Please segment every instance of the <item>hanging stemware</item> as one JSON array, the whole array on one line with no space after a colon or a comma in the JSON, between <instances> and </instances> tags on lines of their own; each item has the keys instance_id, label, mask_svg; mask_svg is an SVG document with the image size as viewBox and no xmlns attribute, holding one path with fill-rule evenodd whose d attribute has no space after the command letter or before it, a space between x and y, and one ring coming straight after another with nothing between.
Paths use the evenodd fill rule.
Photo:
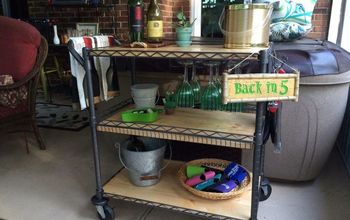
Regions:
<instances>
[{"instance_id":1,"label":"hanging stemware","mask_svg":"<svg viewBox=\"0 0 350 220\"><path fill-rule=\"evenodd\" d=\"M196 62L193 63L192 71L192 75L191 79L190 84L192 88L194 96L194 100L195 104L199 104L200 102L201 90L200 83L198 81L196 74Z\"/></svg>"},{"instance_id":2,"label":"hanging stemware","mask_svg":"<svg viewBox=\"0 0 350 220\"><path fill-rule=\"evenodd\" d=\"M243 108L247 105L244 103L229 103L222 105L222 109L223 111L236 112L241 112L245 109ZM236 68L234 73L237 74L241 74L241 70L240 68ZM233 65L233 66L237 64L235 63L231 64ZM233 72L232 69L231 72ZM221 84L221 81L220 82Z\"/></svg>"},{"instance_id":3,"label":"hanging stemware","mask_svg":"<svg viewBox=\"0 0 350 220\"><path fill-rule=\"evenodd\" d=\"M215 63L215 74L214 81L215 85L219 90L221 96L222 93L222 83L221 78L219 74L219 69L220 67L219 63Z\"/></svg>"},{"instance_id":4,"label":"hanging stemware","mask_svg":"<svg viewBox=\"0 0 350 220\"><path fill-rule=\"evenodd\" d=\"M216 64L217 66L217 63L215 62L210 62L207 64L209 67L209 73L210 71L208 86L205 88L201 97L201 109L212 110L220 110L221 108L221 97L219 89L216 86L213 77L213 69Z\"/></svg>"},{"instance_id":5,"label":"hanging stemware","mask_svg":"<svg viewBox=\"0 0 350 220\"><path fill-rule=\"evenodd\" d=\"M184 72L183 81L178 87L176 91L176 98L177 106L180 107L194 107L194 99L195 99L193 91L191 86L189 82L188 81L188 67L194 63L192 61L184 60L186 61L182 61L178 62L181 63L184 67Z\"/></svg>"}]
</instances>

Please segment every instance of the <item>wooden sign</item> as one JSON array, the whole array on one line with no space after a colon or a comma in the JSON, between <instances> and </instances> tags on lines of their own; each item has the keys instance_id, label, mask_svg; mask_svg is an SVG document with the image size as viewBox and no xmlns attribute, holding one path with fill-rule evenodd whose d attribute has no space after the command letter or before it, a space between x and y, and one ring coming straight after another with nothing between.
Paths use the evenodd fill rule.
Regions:
<instances>
[{"instance_id":1,"label":"wooden sign","mask_svg":"<svg viewBox=\"0 0 350 220\"><path fill-rule=\"evenodd\" d=\"M225 104L233 102L253 102L268 101L285 100L289 100L298 101L299 89L299 73L283 74L238 74L230 75L224 72L223 93L223 103Z\"/></svg>"}]
</instances>

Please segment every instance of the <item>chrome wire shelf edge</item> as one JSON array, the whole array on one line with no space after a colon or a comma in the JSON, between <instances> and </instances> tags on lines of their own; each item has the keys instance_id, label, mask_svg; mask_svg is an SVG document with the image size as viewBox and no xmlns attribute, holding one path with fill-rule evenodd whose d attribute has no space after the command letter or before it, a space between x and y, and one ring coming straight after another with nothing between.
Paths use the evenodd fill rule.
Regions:
<instances>
[{"instance_id":1,"label":"chrome wire shelf edge","mask_svg":"<svg viewBox=\"0 0 350 220\"><path fill-rule=\"evenodd\" d=\"M106 193L104 193L104 195L110 198L121 200L123 201L136 203L138 204L152 206L158 208L162 208L178 212L189 214L195 216L211 219L226 220L238 220L238 219L225 216L222 216L194 210L179 207L153 202L138 199L124 196Z\"/></svg>"},{"instance_id":2,"label":"chrome wire shelf edge","mask_svg":"<svg viewBox=\"0 0 350 220\"><path fill-rule=\"evenodd\" d=\"M206 130L192 129L151 124L124 123L126 122L104 120L98 124L98 130L101 131L119 133L136 135L152 137L172 140L185 141L189 142L223 146L229 147L233 147L245 149L251 149L254 142L254 136L225 133ZM178 134L181 137L177 137Z\"/></svg>"},{"instance_id":3,"label":"chrome wire shelf edge","mask_svg":"<svg viewBox=\"0 0 350 220\"><path fill-rule=\"evenodd\" d=\"M132 51L127 49L123 50L110 50L106 49L102 50L96 49L88 51L90 56L113 57L131 57L154 58L163 58L186 59L198 59L221 60L228 60L230 59L235 60L235 59L239 60L243 60L251 56L251 59L258 59L258 53L256 53L252 56L246 53L224 52L201 52L189 51L185 52L173 51L138 51L134 50Z\"/></svg>"}]
</instances>

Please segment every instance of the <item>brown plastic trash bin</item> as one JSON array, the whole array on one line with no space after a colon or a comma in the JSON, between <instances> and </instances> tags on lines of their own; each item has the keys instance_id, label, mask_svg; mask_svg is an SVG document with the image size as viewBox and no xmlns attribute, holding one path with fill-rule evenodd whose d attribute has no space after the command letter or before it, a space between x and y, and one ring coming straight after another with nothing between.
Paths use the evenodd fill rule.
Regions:
<instances>
[{"instance_id":1,"label":"brown plastic trash bin","mask_svg":"<svg viewBox=\"0 0 350 220\"><path fill-rule=\"evenodd\" d=\"M273 145L270 140L266 143L265 162L265 175L271 178L295 181L305 181L314 179L318 176L329 156L335 144L337 136L340 130L346 107L349 92L350 70L342 73L327 74L319 75L313 74L307 77L301 77L300 84L300 89L299 102L284 102L282 113L282 149L281 153L274 153ZM250 151L242 151L242 164L247 167L251 163L252 155Z\"/></svg>"}]
</instances>

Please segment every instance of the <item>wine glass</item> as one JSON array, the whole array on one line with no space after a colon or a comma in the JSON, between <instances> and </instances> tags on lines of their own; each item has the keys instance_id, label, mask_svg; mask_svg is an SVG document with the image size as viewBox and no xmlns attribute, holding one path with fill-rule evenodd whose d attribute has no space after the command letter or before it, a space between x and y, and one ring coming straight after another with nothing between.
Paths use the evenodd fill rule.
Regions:
<instances>
[{"instance_id":1,"label":"wine glass","mask_svg":"<svg viewBox=\"0 0 350 220\"><path fill-rule=\"evenodd\" d=\"M198 63L199 62L194 62L193 65L192 70L192 74L190 84L192 88L194 96L194 100L195 104L199 104L200 103L201 89L200 85L197 79L196 72L196 63Z\"/></svg>"},{"instance_id":2,"label":"wine glass","mask_svg":"<svg viewBox=\"0 0 350 220\"><path fill-rule=\"evenodd\" d=\"M188 60L183 60L185 61L180 61L178 62L184 66L184 72L183 81L178 87L176 91L176 98L177 106L182 107L194 107L194 99L195 99L192 87L188 81L188 67L193 64L193 62Z\"/></svg>"},{"instance_id":3,"label":"wine glass","mask_svg":"<svg viewBox=\"0 0 350 220\"><path fill-rule=\"evenodd\" d=\"M222 83L221 78L219 74L219 67L220 67L219 63L215 63L215 73L214 82L215 86L219 89L220 95L222 94Z\"/></svg>"},{"instance_id":4,"label":"wine glass","mask_svg":"<svg viewBox=\"0 0 350 220\"><path fill-rule=\"evenodd\" d=\"M208 86L205 88L201 97L201 109L212 110L220 110L221 108L221 97L220 90L215 84L213 77L213 69L215 65L219 65L218 64L217 62L210 62L204 65L210 66L209 67L209 73L210 71Z\"/></svg>"},{"instance_id":5,"label":"wine glass","mask_svg":"<svg viewBox=\"0 0 350 220\"><path fill-rule=\"evenodd\" d=\"M241 112L245 109L243 108L247 105L244 103L229 103L222 105L222 109L223 111L236 112ZM241 74L241 69L237 68L236 70L235 68L235 74ZM216 77L217 83L220 82L220 84L221 86L221 80L219 79L220 81L219 80L218 82L218 77ZM230 63L233 66L237 64L235 63ZM227 68L229 68L228 66Z\"/></svg>"}]
</instances>

